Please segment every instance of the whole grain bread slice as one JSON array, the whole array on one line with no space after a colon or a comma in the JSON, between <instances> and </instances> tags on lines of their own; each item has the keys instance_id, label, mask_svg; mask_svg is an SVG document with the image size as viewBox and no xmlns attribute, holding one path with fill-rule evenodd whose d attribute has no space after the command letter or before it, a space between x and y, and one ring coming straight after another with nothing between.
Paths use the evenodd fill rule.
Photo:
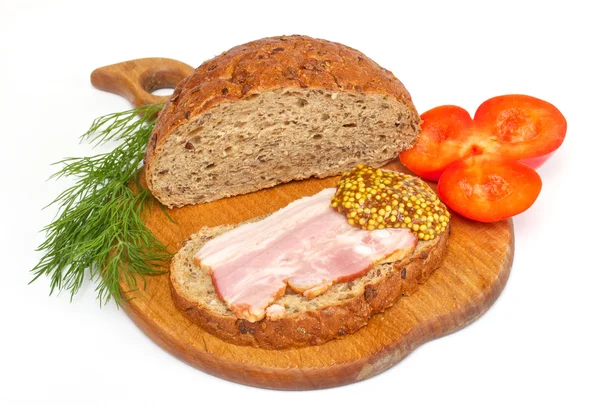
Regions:
<instances>
[{"instance_id":1,"label":"whole grain bread slice","mask_svg":"<svg viewBox=\"0 0 600 406\"><path fill-rule=\"evenodd\" d=\"M354 332L365 326L372 315L383 311L401 297L408 295L416 289L420 283L424 283L432 272L439 267L447 247L450 231L450 226L433 240L419 242L412 254L397 261L380 263L371 268L366 275L353 281L336 284L322 295L309 299L290 290L275 302L286 309L285 317L277 320L264 319L255 323L237 318L218 297L208 271L194 264L193 255L208 241L236 226L227 225L203 229L191 236L172 260L170 270L170 283L172 296L176 307L188 318L210 333L230 343L272 349L281 349L321 344Z\"/></svg>"},{"instance_id":2,"label":"whole grain bread slice","mask_svg":"<svg viewBox=\"0 0 600 406\"><path fill-rule=\"evenodd\" d=\"M338 43L302 36L284 36L263 39L238 46L204 63L179 84L159 115L148 145L145 161L147 183L154 196L165 206L174 207L212 201L225 197L247 193L293 180L338 175L360 163L379 168L415 143L420 130L420 118L404 85L391 73L358 51Z\"/></svg>"}]
</instances>

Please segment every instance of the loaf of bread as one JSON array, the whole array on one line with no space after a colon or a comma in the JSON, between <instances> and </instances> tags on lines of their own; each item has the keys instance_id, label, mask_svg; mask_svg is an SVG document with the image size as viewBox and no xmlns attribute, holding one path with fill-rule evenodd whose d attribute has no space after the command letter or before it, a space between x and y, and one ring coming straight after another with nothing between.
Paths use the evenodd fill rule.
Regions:
<instances>
[{"instance_id":1,"label":"loaf of bread","mask_svg":"<svg viewBox=\"0 0 600 406\"><path fill-rule=\"evenodd\" d=\"M335 284L323 294L310 299L289 290L273 303L285 307L285 316L277 320L264 319L255 323L237 318L217 295L208 269L195 265L193 256L205 243L234 227L230 225L203 229L191 237L173 258L170 269L170 286L175 305L185 316L212 334L230 343L273 349L281 349L321 344L335 338L339 338L356 331L367 324L370 317L392 305L398 298L409 294L428 278L432 271L439 267L446 250L450 233L450 225L433 240L419 241L413 253L396 261L392 257L372 267L366 275L352 281Z\"/></svg>"},{"instance_id":2,"label":"loaf of bread","mask_svg":"<svg viewBox=\"0 0 600 406\"><path fill-rule=\"evenodd\" d=\"M250 192L293 180L338 175L359 163L379 167L396 157L398 152L411 147L419 133L420 118L405 87L391 72L381 67L358 51L340 44L303 36L283 36L263 39L238 46L204 63L179 84L159 115L147 149L145 165L147 183L154 196L167 207L178 207Z\"/></svg>"}]
</instances>

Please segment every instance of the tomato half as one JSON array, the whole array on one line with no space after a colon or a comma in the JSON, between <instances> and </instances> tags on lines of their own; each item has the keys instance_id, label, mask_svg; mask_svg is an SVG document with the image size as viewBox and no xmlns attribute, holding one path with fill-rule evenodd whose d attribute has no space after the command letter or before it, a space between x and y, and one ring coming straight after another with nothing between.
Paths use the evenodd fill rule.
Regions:
<instances>
[{"instance_id":1,"label":"tomato half","mask_svg":"<svg viewBox=\"0 0 600 406\"><path fill-rule=\"evenodd\" d=\"M465 217L482 222L495 222L518 214L529 208L536 200L541 190L542 182L537 172L528 166L518 162L491 158L480 155L465 158L456 162L448 167L440 177L438 185L438 193L442 201L453 210Z\"/></svg>"},{"instance_id":2,"label":"tomato half","mask_svg":"<svg viewBox=\"0 0 600 406\"><path fill-rule=\"evenodd\" d=\"M468 141L470 137L472 125L472 119L466 110L457 106L448 105L434 108L422 114L421 134L413 148L400 153L401 162L416 174L426 179L437 181L445 168L455 161L467 155L471 152Z\"/></svg>"},{"instance_id":3,"label":"tomato half","mask_svg":"<svg viewBox=\"0 0 600 406\"><path fill-rule=\"evenodd\" d=\"M534 168L541 166L563 142L566 134L566 120L557 108L548 102L527 95L506 95L492 98L481 104L472 120L465 110L457 106L441 106L428 111L421 115L422 123L422 132L413 148L401 153L400 158L403 164L418 175L430 180L437 181L444 170L456 160L475 154L520 161Z\"/></svg>"},{"instance_id":4,"label":"tomato half","mask_svg":"<svg viewBox=\"0 0 600 406\"><path fill-rule=\"evenodd\" d=\"M475 114L474 120L481 134L481 149L487 153L507 159L518 160L534 168L541 166L563 143L566 133L567 126L566 119L554 105L540 99L524 95L509 95L491 98L480 105Z\"/></svg>"}]
</instances>

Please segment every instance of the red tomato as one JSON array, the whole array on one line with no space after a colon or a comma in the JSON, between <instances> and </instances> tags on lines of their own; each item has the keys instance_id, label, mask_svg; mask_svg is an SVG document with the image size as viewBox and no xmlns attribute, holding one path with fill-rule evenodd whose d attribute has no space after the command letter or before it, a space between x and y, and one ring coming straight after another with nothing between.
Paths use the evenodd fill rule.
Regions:
<instances>
[{"instance_id":1,"label":"red tomato","mask_svg":"<svg viewBox=\"0 0 600 406\"><path fill-rule=\"evenodd\" d=\"M475 114L474 121L482 133L481 147L486 153L512 160L519 160L535 168L540 167L561 145L565 137L567 125L564 117L556 107L549 103L531 96L519 95L508 95L491 98L480 105Z\"/></svg>"},{"instance_id":2,"label":"red tomato","mask_svg":"<svg viewBox=\"0 0 600 406\"><path fill-rule=\"evenodd\" d=\"M465 110L457 106L443 106L435 108L421 115L422 121L422 132L414 147L400 154L401 162L418 175L431 180L437 181L444 170L456 160L475 154L520 161L534 168L541 166L563 142L566 134L566 120L557 108L548 102L530 96L520 95L504 95L487 100L478 109L473 120Z\"/></svg>"},{"instance_id":3,"label":"red tomato","mask_svg":"<svg viewBox=\"0 0 600 406\"><path fill-rule=\"evenodd\" d=\"M467 218L482 222L495 222L518 214L529 208L535 201L541 191L542 183L541 179L535 170L519 162L497 159L480 155L468 157L455 162L444 171L439 180L438 187L438 193L442 201L453 210Z\"/></svg>"},{"instance_id":4,"label":"red tomato","mask_svg":"<svg viewBox=\"0 0 600 406\"><path fill-rule=\"evenodd\" d=\"M470 131L472 127L472 120L468 112L461 107L448 105L434 108L422 114L421 134L417 142L412 148L401 153L400 158L403 164L416 174L426 179L437 181L446 167L472 152L469 145Z\"/></svg>"}]
</instances>

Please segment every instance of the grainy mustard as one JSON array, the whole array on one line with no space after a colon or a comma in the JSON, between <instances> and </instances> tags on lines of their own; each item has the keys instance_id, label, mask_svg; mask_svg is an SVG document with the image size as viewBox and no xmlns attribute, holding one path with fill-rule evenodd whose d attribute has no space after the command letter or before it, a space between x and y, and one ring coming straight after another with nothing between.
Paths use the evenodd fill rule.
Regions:
<instances>
[{"instance_id":1,"label":"grainy mustard","mask_svg":"<svg viewBox=\"0 0 600 406\"><path fill-rule=\"evenodd\" d=\"M450 218L449 212L432 189L422 180L417 177L392 171L381 170L362 165L358 166L342 175L338 188L331 202L331 206L346 217L349 224L363 229L370 230L389 228L408 228L421 240L427 241L442 233L448 225Z\"/></svg>"}]
</instances>

